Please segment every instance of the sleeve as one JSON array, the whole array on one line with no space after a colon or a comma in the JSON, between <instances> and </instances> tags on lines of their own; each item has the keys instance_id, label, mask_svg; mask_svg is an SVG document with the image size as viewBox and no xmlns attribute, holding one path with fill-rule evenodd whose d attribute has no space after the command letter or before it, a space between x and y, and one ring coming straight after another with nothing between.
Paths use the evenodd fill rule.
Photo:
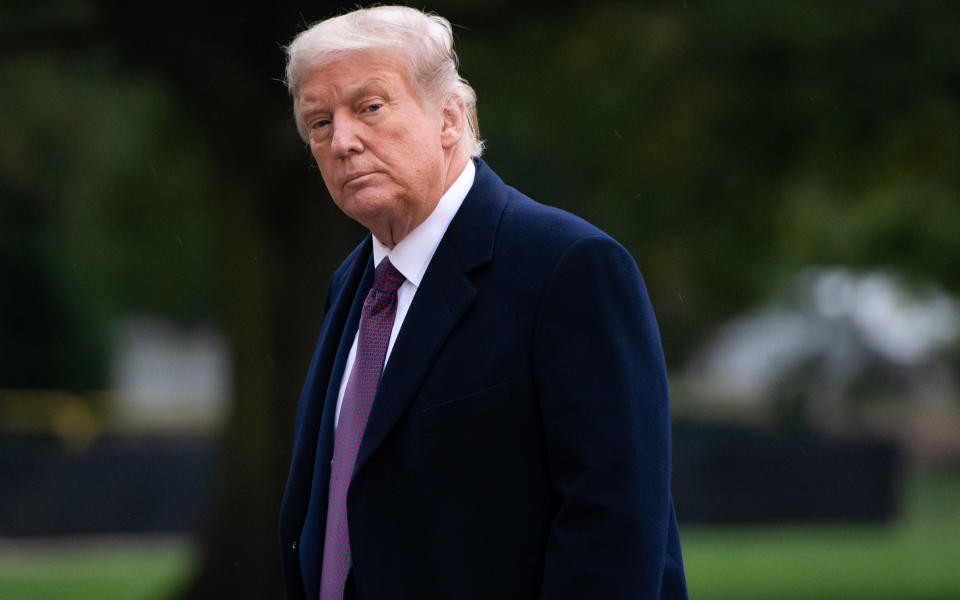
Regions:
<instances>
[{"instance_id":1,"label":"sleeve","mask_svg":"<svg viewBox=\"0 0 960 600\"><path fill-rule=\"evenodd\" d=\"M542 590L543 599L586 598L660 598L672 506L670 494L670 426L665 368L657 326L641 275L629 253L609 237L597 236L577 240L566 249L555 265L539 310L534 347L535 376L546 437L549 473L562 502L549 532Z\"/></svg>"}]
</instances>

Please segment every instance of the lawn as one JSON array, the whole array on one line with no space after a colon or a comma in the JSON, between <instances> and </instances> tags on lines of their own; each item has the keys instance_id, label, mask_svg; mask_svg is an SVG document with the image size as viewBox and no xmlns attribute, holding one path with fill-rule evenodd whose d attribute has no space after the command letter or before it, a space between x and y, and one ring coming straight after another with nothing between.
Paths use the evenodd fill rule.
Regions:
<instances>
[{"instance_id":1,"label":"lawn","mask_svg":"<svg viewBox=\"0 0 960 600\"><path fill-rule=\"evenodd\" d=\"M9 539L0 544L0 600L161 600L169 597L189 576L195 562L195 549L188 541L176 539L142 539L105 538L79 541L33 540L24 543Z\"/></svg>"},{"instance_id":2,"label":"lawn","mask_svg":"<svg viewBox=\"0 0 960 600\"><path fill-rule=\"evenodd\" d=\"M912 478L904 491L902 517L890 524L878 525L836 524L830 525L730 526L720 527L690 526L682 529L682 540L690 598L707 600L790 599L957 600L960 596L960 476L925 475Z\"/></svg>"},{"instance_id":3,"label":"lawn","mask_svg":"<svg viewBox=\"0 0 960 600\"><path fill-rule=\"evenodd\" d=\"M932 475L912 477L904 490L903 517L889 524L873 525L680 526L690 595L694 600L789 600L793 599L954 600L960 597L960 476ZM175 539L131 540L104 539L97 542L11 541L0 542L0 600L161 600L168 597L188 578L195 564L195 549L189 542Z\"/></svg>"}]
</instances>

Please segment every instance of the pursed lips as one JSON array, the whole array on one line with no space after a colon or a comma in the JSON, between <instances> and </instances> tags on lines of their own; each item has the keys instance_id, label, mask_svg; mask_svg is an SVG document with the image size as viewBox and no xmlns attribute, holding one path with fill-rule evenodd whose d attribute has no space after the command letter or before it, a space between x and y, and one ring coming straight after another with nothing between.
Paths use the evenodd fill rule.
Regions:
<instances>
[{"instance_id":1,"label":"pursed lips","mask_svg":"<svg viewBox=\"0 0 960 600\"><path fill-rule=\"evenodd\" d=\"M347 185L352 182L364 177L375 173L375 171L358 171L360 172L355 172L348 175L344 178L342 183L342 187Z\"/></svg>"}]
</instances>

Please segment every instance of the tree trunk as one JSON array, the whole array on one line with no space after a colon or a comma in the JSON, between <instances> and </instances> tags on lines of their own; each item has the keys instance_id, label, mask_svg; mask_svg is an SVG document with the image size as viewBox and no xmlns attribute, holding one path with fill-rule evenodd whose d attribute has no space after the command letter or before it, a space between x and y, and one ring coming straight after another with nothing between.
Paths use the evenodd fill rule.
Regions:
<instances>
[{"instance_id":1,"label":"tree trunk","mask_svg":"<svg viewBox=\"0 0 960 600\"><path fill-rule=\"evenodd\" d=\"M234 368L234 387L230 414L220 442L217 486L204 528L198 572L178 596L184 600L216 598L246 599L279 597L282 592L276 519L289 464L296 404L322 317L323 292L330 273L361 232L332 206L307 149L299 141L290 113L290 101L281 80L285 61L281 47L302 27L302 10L289 6L232 5L229 16L194 3L177 7L167 4L162 11L152 11L148 19L135 4L109 4L100 11L110 43L119 46L127 67L138 74L147 71L168 83L172 95L192 118L208 143L216 187L208 198L218 223L218 315L229 337Z\"/></svg>"}]
</instances>

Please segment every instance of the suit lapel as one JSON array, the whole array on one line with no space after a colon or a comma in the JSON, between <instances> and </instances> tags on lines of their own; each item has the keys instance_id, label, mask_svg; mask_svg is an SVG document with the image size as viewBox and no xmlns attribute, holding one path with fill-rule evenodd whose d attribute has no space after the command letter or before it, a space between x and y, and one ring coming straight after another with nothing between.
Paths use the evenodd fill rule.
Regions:
<instances>
[{"instance_id":1,"label":"suit lapel","mask_svg":"<svg viewBox=\"0 0 960 600\"><path fill-rule=\"evenodd\" d=\"M380 445L403 414L451 332L472 303L477 292L469 276L470 272L491 260L497 225L506 200L506 187L481 159L475 159L477 168L474 184L447 230L432 259L405 319L381 379L360 447L354 473L358 472Z\"/></svg>"},{"instance_id":2,"label":"suit lapel","mask_svg":"<svg viewBox=\"0 0 960 600\"><path fill-rule=\"evenodd\" d=\"M302 524L302 511L306 511L306 499L309 489L319 430L332 369L338 362L342 333L351 311L356 289L369 261L369 240L356 249L347 260L348 267L342 283L331 282L330 302L313 358L301 393L294 437L294 451L291 463L291 471L284 503L290 502L291 516Z\"/></svg>"},{"instance_id":3,"label":"suit lapel","mask_svg":"<svg viewBox=\"0 0 960 600\"><path fill-rule=\"evenodd\" d=\"M301 395L291 470L281 512L281 534L284 540L292 538L300 540L299 558L304 585L307 590L318 590L317 574L314 566L319 565L326 511L316 509L309 500L320 493L324 510L329 474L329 462L332 445L332 420L340 381L352 339L352 333L356 330L363 298L372 280L372 269L370 265L370 242L368 237L345 261L347 268L343 281L338 285L332 281L330 304L313 360Z\"/></svg>"},{"instance_id":4,"label":"suit lapel","mask_svg":"<svg viewBox=\"0 0 960 600\"><path fill-rule=\"evenodd\" d=\"M347 357L358 328L364 301L372 285L374 271L370 257L370 243L368 238L364 245L368 250L362 254L355 267L356 275L352 279L358 283L348 286L343 299L349 309L349 313L340 330L332 332L339 335L339 343L335 359L326 384L323 406L323 411L318 438L317 462L323 465L327 472L326 476L321 479L327 485L329 477L329 461L332 459L335 411L341 382L345 371Z\"/></svg>"}]
</instances>

